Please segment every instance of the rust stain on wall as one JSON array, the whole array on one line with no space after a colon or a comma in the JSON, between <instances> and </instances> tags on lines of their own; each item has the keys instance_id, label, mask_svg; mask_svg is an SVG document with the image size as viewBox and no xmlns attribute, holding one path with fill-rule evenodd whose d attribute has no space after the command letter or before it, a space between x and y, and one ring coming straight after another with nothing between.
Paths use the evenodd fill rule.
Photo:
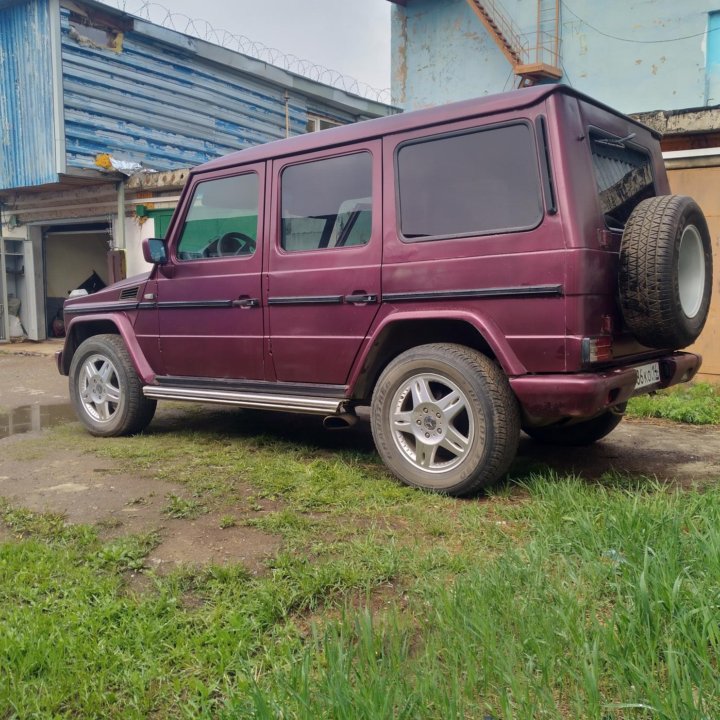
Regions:
<instances>
[{"instance_id":1,"label":"rust stain on wall","mask_svg":"<svg viewBox=\"0 0 720 720\"><path fill-rule=\"evenodd\" d=\"M400 9L396 9L395 12L399 22L399 35L397 43L397 63L394 62L392 84L393 88L399 88L399 97L393 98L394 103L403 104L406 100L406 89L408 72L407 61L408 34L406 13Z\"/></svg>"}]
</instances>

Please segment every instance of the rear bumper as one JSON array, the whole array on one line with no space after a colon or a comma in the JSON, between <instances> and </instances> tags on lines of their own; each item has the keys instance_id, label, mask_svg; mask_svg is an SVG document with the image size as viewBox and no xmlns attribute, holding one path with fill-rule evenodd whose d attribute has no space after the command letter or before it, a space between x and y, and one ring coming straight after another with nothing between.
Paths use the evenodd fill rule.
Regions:
<instances>
[{"instance_id":1,"label":"rear bumper","mask_svg":"<svg viewBox=\"0 0 720 720\"><path fill-rule=\"evenodd\" d=\"M596 373L589 373L525 376L510 378L510 383L528 419L557 420L570 417L593 417L609 407L625 402L635 394L644 394L690 380L699 370L702 360L697 354L678 352L652 361L659 363L661 381L658 383L635 390L637 375L636 369L648 362Z\"/></svg>"}]
</instances>

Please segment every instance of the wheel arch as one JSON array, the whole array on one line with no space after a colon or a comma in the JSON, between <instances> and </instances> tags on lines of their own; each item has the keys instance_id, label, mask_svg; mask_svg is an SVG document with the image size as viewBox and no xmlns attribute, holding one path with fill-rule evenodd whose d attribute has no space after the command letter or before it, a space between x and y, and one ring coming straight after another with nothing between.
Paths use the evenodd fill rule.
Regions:
<instances>
[{"instance_id":1,"label":"wheel arch","mask_svg":"<svg viewBox=\"0 0 720 720\"><path fill-rule=\"evenodd\" d=\"M127 349L134 367L138 375L145 384L154 381L155 374L143 354L136 340L130 321L124 316L99 314L72 319L67 327L65 343L62 354L60 369L63 375L68 375L74 354L82 343L89 338L101 334L115 334L121 336Z\"/></svg>"},{"instance_id":2,"label":"wheel arch","mask_svg":"<svg viewBox=\"0 0 720 720\"><path fill-rule=\"evenodd\" d=\"M496 361L479 351L456 343L433 343L414 347L394 359L384 370L373 393L371 409L371 428L378 452L389 469L406 484L455 496L471 495L500 479L506 472L516 453L520 429L519 406L503 370Z\"/></svg>"},{"instance_id":3,"label":"wheel arch","mask_svg":"<svg viewBox=\"0 0 720 720\"><path fill-rule=\"evenodd\" d=\"M401 353L415 346L439 342L456 343L475 349L497 362L507 375L524 375L525 368L505 340L499 329L490 320L481 320L472 314L440 313L429 315L425 309L423 312L396 314L388 317L380 323L363 346L349 383L351 397L361 400L369 400L375 383L386 366Z\"/></svg>"}]
</instances>

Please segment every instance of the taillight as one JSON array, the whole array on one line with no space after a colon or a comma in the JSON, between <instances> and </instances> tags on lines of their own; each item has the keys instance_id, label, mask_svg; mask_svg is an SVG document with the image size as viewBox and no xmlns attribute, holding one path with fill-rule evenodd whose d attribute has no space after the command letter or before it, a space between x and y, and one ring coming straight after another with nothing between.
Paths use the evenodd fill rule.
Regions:
<instances>
[{"instance_id":1,"label":"taillight","mask_svg":"<svg viewBox=\"0 0 720 720\"><path fill-rule=\"evenodd\" d=\"M612 348L612 341L610 336L600 336L591 338L583 338L582 343L582 360L584 364L606 362L612 359L613 355Z\"/></svg>"}]
</instances>

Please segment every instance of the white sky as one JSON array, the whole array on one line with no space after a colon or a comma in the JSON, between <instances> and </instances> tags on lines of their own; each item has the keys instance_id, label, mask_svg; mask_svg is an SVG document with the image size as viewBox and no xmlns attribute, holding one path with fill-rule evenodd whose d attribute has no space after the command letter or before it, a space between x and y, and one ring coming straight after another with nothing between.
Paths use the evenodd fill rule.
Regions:
<instances>
[{"instance_id":1,"label":"white sky","mask_svg":"<svg viewBox=\"0 0 720 720\"><path fill-rule=\"evenodd\" d=\"M145 16L138 10L145 4L150 5L150 19L158 23L166 14L165 8L171 12L207 21L215 28L246 36L251 40L347 75L378 89L388 88L390 84L390 15L391 3L386 0L163 0L147 3L143 0L102 0L108 4L120 7L134 14ZM175 18L175 28L182 31L186 22L183 18Z\"/></svg>"}]
</instances>

